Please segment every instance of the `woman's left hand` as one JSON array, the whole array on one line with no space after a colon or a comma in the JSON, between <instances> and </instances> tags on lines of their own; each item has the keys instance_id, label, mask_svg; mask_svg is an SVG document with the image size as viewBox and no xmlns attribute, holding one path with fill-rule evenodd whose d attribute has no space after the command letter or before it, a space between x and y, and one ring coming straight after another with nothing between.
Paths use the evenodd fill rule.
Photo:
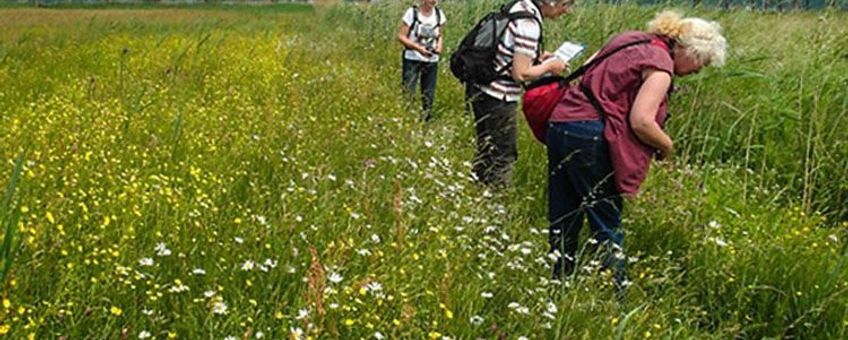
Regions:
<instances>
[{"instance_id":1,"label":"woman's left hand","mask_svg":"<svg viewBox=\"0 0 848 340\"><path fill-rule=\"evenodd\" d=\"M673 153L673 143L672 143L667 146L661 148L656 151L655 158L659 161L663 161L668 160Z\"/></svg>"}]
</instances>

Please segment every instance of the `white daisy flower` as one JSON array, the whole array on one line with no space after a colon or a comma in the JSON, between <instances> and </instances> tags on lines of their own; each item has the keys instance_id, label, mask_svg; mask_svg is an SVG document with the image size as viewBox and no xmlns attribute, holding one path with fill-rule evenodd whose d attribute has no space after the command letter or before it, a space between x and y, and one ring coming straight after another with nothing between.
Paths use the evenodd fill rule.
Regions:
<instances>
[{"instance_id":1,"label":"white daisy flower","mask_svg":"<svg viewBox=\"0 0 848 340\"><path fill-rule=\"evenodd\" d=\"M265 260L264 265L269 268L276 268L279 261L273 260L269 258Z\"/></svg>"},{"instance_id":2,"label":"white daisy flower","mask_svg":"<svg viewBox=\"0 0 848 340\"><path fill-rule=\"evenodd\" d=\"M484 318L478 315L474 315L469 320L471 324L477 326L481 325L484 321Z\"/></svg>"},{"instance_id":3,"label":"white daisy flower","mask_svg":"<svg viewBox=\"0 0 848 340\"><path fill-rule=\"evenodd\" d=\"M379 282L373 281L371 282L370 282L366 285L366 289L371 292L375 292L374 293L382 291L383 287L382 286Z\"/></svg>"},{"instance_id":4,"label":"white daisy flower","mask_svg":"<svg viewBox=\"0 0 848 340\"><path fill-rule=\"evenodd\" d=\"M330 282L334 283L338 283L342 281L343 279L343 277L339 274L336 272L332 272L329 276L328 278Z\"/></svg>"},{"instance_id":5,"label":"white daisy flower","mask_svg":"<svg viewBox=\"0 0 848 340\"><path fill-rule=\"evenodd\" d=\"M171 255L171 250L167 248L166 244L163 242L159 242L161 243L158 243L155 249L158 257L167 256Z\"/></svg>"},{"instance_id":6,"label":"white daisy flower","mask_svg":"<svg viewBox=\"0 0 848 340\"><path fill-rule=\"evenodd\" d=\"M304 338L304 334L302 329L299 327L293 327L295 328L290 328L290 338L293 339L300 340Z\"/></svg>"},{"instance_id":7,"label":"white daisy flower","mask_svg":"<svg viewBox=\"0 0 848 340\"><path fill-rule=\"evenodd\" d=\"M213 303L212 310L213 313L219 315L226 315L227 313L227 305L222 301L217 301Z\"/></svg>"}]
</instances>

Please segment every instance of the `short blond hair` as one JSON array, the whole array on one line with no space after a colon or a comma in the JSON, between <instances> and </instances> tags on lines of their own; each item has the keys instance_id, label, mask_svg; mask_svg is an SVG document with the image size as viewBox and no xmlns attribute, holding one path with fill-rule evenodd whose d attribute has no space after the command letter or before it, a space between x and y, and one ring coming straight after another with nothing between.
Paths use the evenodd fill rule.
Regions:
<instances>
[{"instance_id":1,"label":"short blond hair","mask_svg":"<svg viewBox=\"0 0 848 340\"><path fill-rule=\"evenodd\" d=\"M690 17L684 18L680 12L671 10L659 12L655 18L648 23L648 32L667 36L673 39L679 44L688 49L700 62L720 67L725 64L727 51L727 41L722 35L722 29L719 23L698 18Z\"/></svg>"}]
</instances>

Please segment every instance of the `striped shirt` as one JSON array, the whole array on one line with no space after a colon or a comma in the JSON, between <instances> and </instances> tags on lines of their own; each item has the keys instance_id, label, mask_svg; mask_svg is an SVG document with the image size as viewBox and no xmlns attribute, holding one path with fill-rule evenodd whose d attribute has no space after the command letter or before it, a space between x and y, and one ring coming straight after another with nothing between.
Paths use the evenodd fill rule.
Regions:
<instances>
[{"instance_id":1,"label":"striped shirt","mask_svg":"<svg viewBox=\"0 0 848 340\"><path fill-rule=\"evenodd\" d=\"M518 102L521 92L521 86L511 79L513 56L517 54L528 56L534 60L538 59L541 40L541 12L531 0L523 0L518 2L510 9L509 13L522 12L530 12L534 14L537 20L531 18L514 20L510 22L499 44L493 67L497 70L504 70L499 74L510 78L508 79L498 79L486 85L477 85L481 91L495 98L509 102Z\"/></svg>"}]
</instances>

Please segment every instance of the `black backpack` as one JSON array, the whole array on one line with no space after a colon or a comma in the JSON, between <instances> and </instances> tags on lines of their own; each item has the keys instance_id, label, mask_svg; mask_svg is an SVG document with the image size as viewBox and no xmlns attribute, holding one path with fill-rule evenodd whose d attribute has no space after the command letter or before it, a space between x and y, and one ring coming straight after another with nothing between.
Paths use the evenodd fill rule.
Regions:
<instances>
[{"instance_id":1,"label":"black backpack","mask_svg":"<svg viewBox=\"0 0 848 340\"><path fill-rule=\"evenodd\" d=\"M464 83L487 84L497 79L506 77L499 75L512 65L506 65L497 70L493 67L498 48L508 25L511 21L519 19L532 19L539 21L532 12L524 11L509 13L510 9L521 0L515 0L501 7L500 11L492 12L488 14L476 24L473 28L462 40L459 46L451 56L450 63L450 69L454 76ZM539 22L540 30L543 25ZM541 40L539 46L541 51Z\"/></svg>"}]
</instances>

